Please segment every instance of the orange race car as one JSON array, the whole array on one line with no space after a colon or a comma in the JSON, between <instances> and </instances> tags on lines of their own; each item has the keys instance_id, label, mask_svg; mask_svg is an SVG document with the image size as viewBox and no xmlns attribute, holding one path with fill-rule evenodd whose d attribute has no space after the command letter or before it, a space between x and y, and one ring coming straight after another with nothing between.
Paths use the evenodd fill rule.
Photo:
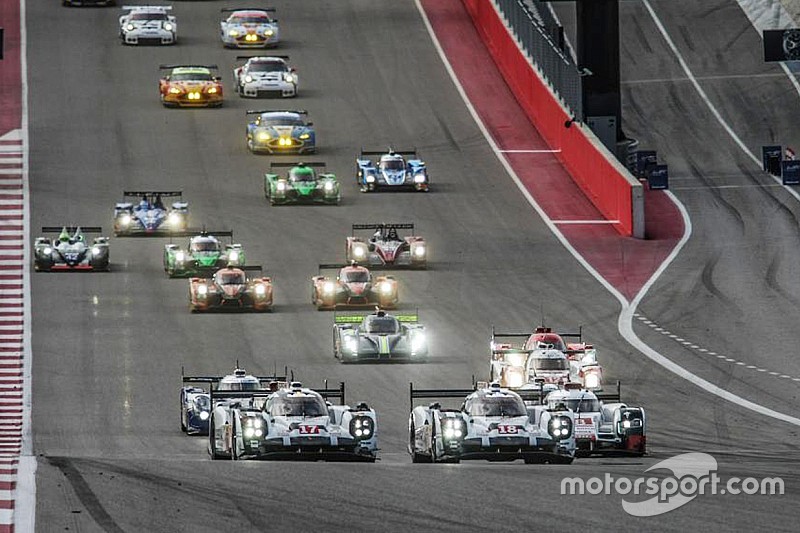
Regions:
<instances>
[{"instance_id":1,"label":"orange race car","mask_svg":"<svg viewBox=\"0 0 800 533\"><path fill-rule=\"evenodd\" d=\"M217 69L216 65L161 65L160 69L170 72L159 80L160 99L165 107L220 107L223 103L223 91L220 77L213 75L212 71Z\"/></svg>"},{"instance_id":2,"label":"orange race car","mask_svg":"<svg viewBox=\"0 0 800 533\"><path fill-rule=\"evenodd\" d=\"M190 311L195 312L217 310L235 310L263 312L272 310L273 301L273 287L271 278L263 276L262 266L230 266L217 271L211 279L191 278L189 282ZM256 277L247 276L247 272L257 271Z\"/></svg>"}]
</instances>

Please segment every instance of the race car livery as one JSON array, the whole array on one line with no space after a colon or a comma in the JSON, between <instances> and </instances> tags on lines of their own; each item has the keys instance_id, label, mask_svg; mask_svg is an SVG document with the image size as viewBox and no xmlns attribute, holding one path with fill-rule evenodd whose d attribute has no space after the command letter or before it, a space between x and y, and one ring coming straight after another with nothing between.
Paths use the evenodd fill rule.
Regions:
<instances>
[{"instance_id":1,"label":"race car livery","mask_svg":"<svg viewBox=\"0 0 800 533\"><path fill-rule=\"evenodd\" d=\"M298 76L295 69L288 66L289 56L237 56L237 60L247 60L243 65L235 67L233 71L234 84L236 92L242 97L251 98L284 97L293 97L298 95Z\"/></svg>"},{"instance_id":2,"label":"race car livery","mask_svg":"<svg viewBox=\"0 0 800 533\"><path fill-rule=\"evenodd\" d=\"M272 18L270 14L275 12L276 8L240 8L238 9L220 9L223 17L220 23L220 35L223 45L228 48L264 48L276 45L280 39L278 20Z\"/></svg>"},{"instance_id":3,"label":"race car livery","mask_svg":"<svg viewBox=\"0 0 800 533\"><path fill-rule=\"evenodd\" d=\"M347 265L335 264L320 264L319 269L320 275L311 278L312 302L319 310L334 310L338 308L367 307L378 307L384 309L394 309L398 302L398 289L397 282L393 276L373 276L367 268L354 264ZM323 270L338 270L338 274L335 279L320 274Z\"/></svg>"},{"instance_id":4,"label":"race car livery","mask_svg":"<svg viewBox=\"0 0 800 533\"><path fill-rule=\"evenodd\" d=\"M346 239L346 260L361 263L373 268L380 267L397 268L404 267L424 269L427 265L427 248L425 240L420 236L414 235L414 224L408 223L382 223L378 224L353 224L351 236ZM356 231L373 231L371 237L367 240L357 235ZM411 230L411 235L399 236L398 230Z\"/></svg>"},{"instance_id":5,"label":"race car livery","mask_svg":"<svg viewBox=\"0 0 800 533\"><path fill-rule=\"evenodd\" d=\"M186 232L180 236L191 236L187 247L184 251L177 245L172 243L165 245L164 256L164 269L170 278L187 277L202 275L210 275L222 268L231 266L240 267L246 264L244 251L241 244L236 243L222 244L218 237L228 237L232 239L233 233L229 231L203 231L198 233Z\"/></svg>"},{"instance_id":6,"label":"race car livery","mask_svg":"<svg viewBox=\"0 0 800 533\"><path fill-rule=\"evenodd\" d=\"M561 387L567 383L578 383L585 388L599 391L602 387L602 368L597 361L596 352L592 345L582 341L582 329L577 333L554 333L551 328L541 327L537 328L531 333L497 333L493 325L490 343L491 369L490 379L498 381L503 386L515 388L539 382L556 384ZM579 343L565 343L563 338L579 338ZM521 344L519 339L525 339Z\"/></svg>"},{"instance_id":7,"label":"race car livery","mask_svg":"<svg viewBox=\"0 0 800 533\"><path fill-rule=\"evenodd\" d=\"M160 69L170 72L159 79L159 91L162 104L166 107L219 107L223 105L223 90L219 76L215 76L212 71L217 69L216 65L161 65Z\"/></svg>"},{"instance_id":8,"label":"race car livery","mask_svg":"<svg viewBox=\"0 0 800 533\"><path fill-rule=\"evenodd\" d=\"M362 192L369 192L379 190L411 190L425 192L429 191L429 181L426 164L419 159L415 150L408 151L396 151L389 147L388 151L366 151L362 150L356 158L356 180ZM369 158L377 156L376 160Z\"/></svg>"},{"instance_id":9,"label":"race car livery","mask_svg":"<svg viewBox=\"0 0 800 533\"><path fill-rule=\"evenodd\" d=\"M210 423L208 452L212 459L266 459L375 461L377 450L377 420L375 411L363 402L353 407L344 404L344 383L337 389L312 389L303 387L301 383L295 382L274 392L225 392L211 391L211 400L214 405ZM326 401L339 397L340 405L332 405Z\"/></svg>"},{"instance_id":10,"label":"race car livery","mask_svg":"<svg viewBox=\"0 0 800 533\"><path fill-rule=\"evenodd\" d=\"M60 227L42 227L42 233L58 233L58 238L39 237L35 239L33 252L34 260L34 270L39 271L110 271L110 261L108 237L95 237L90 245L85 237L85 233L102 233L102 227L61 226Z\"/></svg>"},{"instance_id":11,"label":"race car livery","mask_svg":"<svg viewBox=\"0 0 800 533\"><path fill-rule=\"evenodd\" d=\"M143 6L123 6L122 10L126 12L119 17L120 37L124 44L133 45L149 44L166 45L177 43L177 26L176 17L167 13L172 10L172 6Z\"/></svg>"},{"instance_id":12,"label":"race car livery","mask_svg":"<svg viewBox=\"0 0 800 533\"><path fill-rule=\"evenodd\" d=\"M246 131L246 141L248 149L254 153L267 153L271 154L290 153L312 153L316 151L314 123L308 121L304 118L307 114L306 110L267 111L248 110L246 115L254 117L248 120Z\"/></svg>"},{"instance_id":13,"label":"race car livery","mask_svg":"<svg viewBox=\"0 0 800 533\"><path fill-rule=\"evenodd\" d=\"M265 195L272 205L301 204L321 204L338 205L341 200L341 193L339 183L334 174L325 172L326 164L322 162L272 162L270 166L270 172L265 174L264 189ZM285 177L276 173L276 169L289 168L288 172ZM319 174L315 169L320 169Z\"/></svg>"},{"instance_id":14,"label":"race car livery","mask_svg":"<svg viewBox=\"0 0 800 533\"><path fill-rule=\"evenodd\" d=\"M640 407L632 407L620 402L620 384L617 383L617 393L600 393L581 389L579 384L568 384L565 389L552 391L546 397L546 405L552 409L561 409L565 407L574 414L574 432L578 456L603 455L642 455L646 453L646 418L644 409Z\"/></svg>"},{"instance_id":15,"label":"race car livery","mask_svg":"<svg viewBox=\"0 0 800 533\"><path fill-rule=\"evenodd\" d=\"M542 405L525 405L525 391L516 392L500 387L498 383L479 384L476 389L437 389L419 390L410 385L411 409L409 420L409 435L408 450L414 462L458 462L463 459L485 459L491 461L511 461L522 458L526 464L539 463L571 463L575 456L575 440L573 432L574 415L569 409L552 408ZM463 398L461 409L445 409L438 402L425 406L414 406L414 400L422 398Z\"/></svg>"},{"instance_id":16,"label":"race car livery","mask_svg":"<svg viewBox=\"0 0 800 533\"><path fill-rule=\"evenodd\" d=\"M190 310L194 312L218 310L235 310L264 312L272 310L273 296L273 290L271 278L263 276L261 266L228 267L218 270L210 279L202 278L189 278L189 294ZM251 277L247 276L247 272L257 272L257 276Z\"/></svg>"},{"instance_id":17,"label":"race car livery","mask_svg":"<svg viewBox=\"0 0 800 533\"><path fill-rule=\"evenodd\" d=\"M181 191L123 191L123 202L115 203L114 214L114 236L167 236L187 230L188 220L188 203L183 201ZM163 202L163 198L177 198L168 209ZM135 198L139 198L138 202L130 201Z\"/></svg>"},{"instance_id":18,"label":"race car livery","mask_svg":"<svg viewBox=\"0 0 800 533\"><path fill-rule=\"evenodd\" d=\"M333 339L334 356L344 363L367 362L384 362L405 361L409 362L426 361L428 354L428 348L424 326L418 323L418 314L389 314L380 310L370 314L334 314Z\"/></svg>"},{"instance_id":19,"label":"race car livery","mask_svg":"<svg viewBox=\"0 0 800 533\"><path fill-rule=\"evenodd\" d=\"M286 381L286 376L254 376L247 373L244 369L236 368L232 374L221 376L184 376L182 368L182 387L180 391L180 426L182 431L191 435L208 435L209 421L212 409L210 390L214 389L220 392L231 391L260 391L269 390L267 385ZM206 385L209 390L199 387L193 385Z\"/></svg>"}]
</instances>

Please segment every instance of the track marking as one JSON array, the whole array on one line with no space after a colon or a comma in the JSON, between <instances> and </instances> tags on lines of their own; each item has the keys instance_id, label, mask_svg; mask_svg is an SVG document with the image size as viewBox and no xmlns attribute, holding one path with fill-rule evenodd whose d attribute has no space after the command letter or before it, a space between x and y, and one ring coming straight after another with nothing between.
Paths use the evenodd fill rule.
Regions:
<instances>
[{"instance_id":1,"label":"track marking","mask_svg":"<svg viewBox=\"0 0 800 533\"><path fill-rule=\"evenodd\" d=\"M561 153L561 149L531 149L527 150L523 149L515 150L497 150L501 153Z\"/></svg>"},{"instance_id":2,"label":"track marking","mask_svg":"<svg viewBox=\"0 0 800 533\"><path fill-rule=\"evenodd\" d=\"M762 73L758 74L744 74L722 75L700 76L696 76L696 79L702 81L721 81L743 79L779 78L785 77L783 73ZM674 82L686 82L691 80L687 77L672 77L670 78L654 78L620 81L624 85L660 84Z\"/></svg>"},{"instance_id":3,"label":"track marking","mask_svg":"<svg viewBox=\"0 0 800 533\"><path fill-rule=\"evenodd\" d=\"M614 224L619 224L620 220L593 219L595 220L553 220L553 223L559 225L591 225Z\"/></svg>"}]
</instances>

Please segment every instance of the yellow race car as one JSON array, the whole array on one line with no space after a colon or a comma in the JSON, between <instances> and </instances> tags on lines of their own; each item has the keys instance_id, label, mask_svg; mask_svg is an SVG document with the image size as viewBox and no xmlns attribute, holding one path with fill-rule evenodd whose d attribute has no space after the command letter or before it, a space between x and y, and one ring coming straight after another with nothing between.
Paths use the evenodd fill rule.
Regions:
<instances>
[{"instance_id":1,"label":"yellow race car","mask_svg":"<svg viewBox=\"0 0 800 533\"><path fill-rule=\"evenodd\" d=\"M160 96L162 103L165 107L221 107L223 103L223 90L220 77L214 75L212 71L216 69L216 65L161 65L160 69L170 71L160 79L159 84Z\"/></svg>"}]
</instances>

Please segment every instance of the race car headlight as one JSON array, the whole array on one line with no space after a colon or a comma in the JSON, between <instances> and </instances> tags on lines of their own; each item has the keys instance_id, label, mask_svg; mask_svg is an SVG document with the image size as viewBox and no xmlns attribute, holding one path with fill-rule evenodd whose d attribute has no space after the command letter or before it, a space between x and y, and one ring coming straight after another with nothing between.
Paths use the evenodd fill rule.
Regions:
<instances>
[{"instance_id":1,"label":"race car headlight","mask_svg":"<svg viewBox=\"0 0 800 533\"><path fill-rule=\"evenodd\" d=\"M97 256L101 255L102 251L100 247L96 246L95 246L93 247L92 248L92 254L95 256Z\"/></svg>"},{"instance_id":2,"label":"race car headlight","mask_svg":"<svg viewBox=\"0 0 800 533\"><path fill-rule=\"evenodd\" d=\"M426 180L427 179L425 174L416 174L414 177L414 182L417 183L424 183Z\"/></svg>"},{"instance_id":3,"label":"race car headlight","mask_svg":"<svg viewBox=\"0 0 800 533\"><path fill-rule=\"evenodd\" d=\"M506 386L513 388L518 388L524 386L525 380L524 371L520 368L507 368L505 374L505 378Z\"/></svg>"},{"instance_id":4,"label":"race car headlight","mask_svg":"<svg viewBox=\"0 0 800 533\"><path fill-rule=\"evenodd\" d=\"M200 419L204 421L208 419L210 415L209 414L207 411L201 411L198 416L199 416Z\"/></svg>"},{"instance_id":5,"label":"race car headlight","mask_svg":"<svg viewBox=\"0 0 800 533\"><path fill-rule=\"evenodd\" d=\"M286 183L282 181L278 181L280 182L277 182L276 187L278 191L285 191L286 187Z\"/></svg>"},{"instance_id":6,"label":"race car headlight","mask_svg":"<svg viewBox=\"0 0 800 533\"><path fill-rule=\"evenodd\" d=\"M208 287L205 285L200 285L197 287L197 291L198 295L204 296L205 295L208 293Z\"/></svg>"},{"instance_id":7,"label":"race car headlight","mask_svg":"<svg viewBox=\"0 0 800 533\"><path fill-rule=\"evenodd\" d=\"M350 433L354 436L356 440L367 440L373 437L374 431L374 422L370 417L359 416L353 418L350 423Z\"/></svg>"},{"instance_id":8,"label":"race car headlight","mask_svg":"<svg viewBox=\"0 0 800 533\"><path fill-rule=\"evenodd\" d=\"M293 74L288 73L284 75L284 77L285 81L289 83L293 83L295 82L295 78Z\"/></svg>"},{"instance_id":9,"label":"race car headlight","mask_svg":"<svg viewBox=\"0 0 800 533\"><path fill-rule=\"evenodd\" d=\"M328 295L333 294L335 290L335 285L333 282L329 281L323 284L323 292Z\"/></svg>"},{"instance_id":10,"label":"race car headlight","mask_svg":"<svg viewBox=\"0 0 800 533\"><path fill-rule=\"evenodd\" d=\"M136 28L135 27L132 23L128 23L130 24L127 24L126 29L128 31L132 31Z\"/></svg>"},{"instance_id":11,"label":"race car headlight","mask_svg":"<svg viewBox=\"0 0 800 533\"><path fill-rule=\"evenodd\" d=\"M255 429L252 427L246 427L243 432L243 436L247 439L253 438L255 435Z\"/></svg>"},{"instance_id":12,"label":"race car headlight","mask_svg":"<svg viewBox=\"0 0 800 533\"><path fill-rule=\"evenodd\" d=\"M128 214L123 214L120 218L120 224L124 226L126 226L130 224L132 220L131 216Z\"/></svg>"},{"instance_id":13,"label":"race car headlight","mask_svg":"<svg viewBox=\"0 0 800 533\"><path fill-rule=\"evenodd\" d=\"M572 420L566 416L553 416L548 423L548 433L556 440L561 440L569 438L572 432Z\"/></svg>"},{"instance_id":14,"label":"race car headlight","mask_svg":"<svg viewBox=\"0 0 800 533\"><path fill-rule=\"evenodd\" d=\"M182 218L180 214L175 212L171 212L168 218L169 225L176 226L180 224L182 220Z\"/></svg>"},{"instance_id":15,"label":"race car headlight","mask_svg":"<svg viewBox=\"0 0 800 533\"><path fill-rule=\"evenodd\" d=\"M372 175L367 175L366 178L365 177L367 183L374 183L375 181L375 177Z\"/></svg>"},{"instance_id":16,"label":"race car headlight","mask_svg":"<svg viewBox=\"0 0 800 533\"><path fill-rule=\"evenodd\" d=\"M594 389L598 388L600 384L600 380L599 376L595 371L590 373L586 374L584 378L584 382L585 388L590 389Z\"/></svg>"},{"instance_id":17,"label":"race car headlight","mask_svg":"<svg viewBox=\"0 0 800 533\"><path fill-rule=\"evenodd\" d=\"M216 94L218 91L219 90L215 87L210 87L209 89L208 87L207 93L212 94Z\"/></svg>"},{"instance_id":18,"label":"race car headlight","mask_svg":"<svg viewBox=\"0 0 800 533\"><path fill-rule=\"evenodd\" d=\"M183 91L180 88L176 87L172 86L174 87L170 87L169 92L171 94L179 94Z\"/></svg>"},{"instance_id":19,"label":"race car headlight","mask_svg":"<svg viewBox=\"0 0 800 533\"><path fill-rule=\"evenodd\" d=\"M264 296L266 293L266 289L265 285L261 284L257 284L255 288L255 293L259 296Z\"/></svg>"},{"instance_id":20,"label":"race car headlight","mask_svg":"<svg viewBox=\"0 0 800 533\"><path fill-rule=\"evenodd\" d=\"M238 262L239 258L239 252L235 250L234 250L229 253L229 257L228 258L230 262Z\"/></svg>"},{"instance_id":21,"label":"race car headlight","mask_svg":"<svg viewBox=\"0 0 800 533\"><path fill-rule=\"evenodd\" d=\"M418 258L421 258L425 256L426 252L426 250L424 246L418 246L414 248L414 256Z\"/></svg>"},{"instance_id":22,"label":"race car headlight","mask_svg":"<svg viewBox=\"0 0 800 533\"><path fill-rule=\"evenodd\" d=\"M228 35L232 37L236 37L239 35L239 31L233 29L228 32Z\"/></svg>"},{"instance_id":23,"label":"race car headlight","mask_svg":"<svg viewBox=\"0 0 800 533\"><path fill-rule=\"evenodd\" d=\"M53 249L52 248L48 246L49 247L44 247L42 251L44 255L51 255L53 251Z\"/></svg>"},{"instance_id":24,"label":"race car headlight","mask_svg":"<svg viewBox=\"0 0 800 533\"><path fill-rule=\"evenodd\" d=\"M454 418L444 418L441 422L443 437L447 440L459 440L465 436L466 430L463 420Z\"/></svg>"},{"instance_id":25,"label":"race car headlight","mask_svg":"<svg viewBox=\"0 0 800 533\"><path fill-rule=\"evenodd\" d=\"M250 75L246 75L244 79L245 82L247 83L251 83L253 81L253 77Z\"/></svg>"},{"instance_id":26,"label":"race car headlight","mask_svg":"<svg viewBox=\"0 0 800 533\"><path fill-rule=\"evenodd\" d=\"M267 132L262 131L257 134L257 136L258 140L262 141L266 141L270 139L271 138L269 133Z\"/></svg>"},{"instance_id":27,"label":"race car headlight","mask_svg":"<svg viewBox=\"0 0 800 533\"><path fill-rule=\"evenodd\" d=\"M310 134L308 133L304 133L299 135L299 139L304 140L306 140L310 138Z\"/></svg>"},{"instance_id":28,"label":"race car headlight","mask_svg":"<svg viewBox=\"0 0 800 533\"><path fill-rule=\"evenodd\" d=\"M275 32L271 29L265 29L263 33L266 36L272 36L274 33Z\"/></svg>"},{"instance_id":29,"label":"race car headlight","mask_svg":"<svg viewBox=\"0 0 800 533\"><path fill-rule=\"evenodd\" d=\"M176 262L183 262L186 258L185 253L182 251L178 251L177 253L176 251L175 258Z\"/></svg>"},{"instance_id":30,"label":"race car headlight","mask_svg":"<svg viewBox=\"0 0 800 533\"><path fill-rule=\"evenodd\" d=\"M381 283L380 290L383 295L388 295L392 293L393 291L393 287L392 283L388 282L385 282Z\"/></svg>"},{"instance_id":31,"label":"race car headlight","mask_svg":"<svg viewBox=\"0 0 800 533\"><path fill-rule=\"evenodd\" d=\"M324 189L329 192L334 190L334 183L330 181L328 181L324 183Z\"/></svg>"},{"instance_id":32,"label":"race car headlight","mask_svg":"<svg viewBox=\"0 0 800 533\"><path fill-rule=\"evenodd\" d=\"M629 420L623 420L622 423L622 427L625 429L629 429L631 426L631 421Z\"/></svg>"},{"instance_id":33,"label":"race car headlight","mask_svg":"<svg viewBox=\"0 0 800 533\"><path fill-rule=\"evenodd\" d=\"M366 255L366 251L364 247L362 246L354 246L353 249L353 254L357 259L361 259L365 257Z\"/></svg>"},{"instance_id":34,"label":"race car headlight","mask_svg":"<svg viewBox=\"0 0 800 533\"><path fill-rule=\"evenodd\" d=\"M166 22L163 27L166 31L170 31L171 32L174 28L173 24L169 22Z\"/></svg>"},{"instance_id":35,"label":"race car headlight","mask_svg":"<svg viewBox=\"0 0 800 533\"><path fill-rule=\"evenodd\" d=\"M416 352L420 350L425 347L426 341L425 334L420 332L413 336L411 343L412 352Z\"/></svg>"}]
</instances>

